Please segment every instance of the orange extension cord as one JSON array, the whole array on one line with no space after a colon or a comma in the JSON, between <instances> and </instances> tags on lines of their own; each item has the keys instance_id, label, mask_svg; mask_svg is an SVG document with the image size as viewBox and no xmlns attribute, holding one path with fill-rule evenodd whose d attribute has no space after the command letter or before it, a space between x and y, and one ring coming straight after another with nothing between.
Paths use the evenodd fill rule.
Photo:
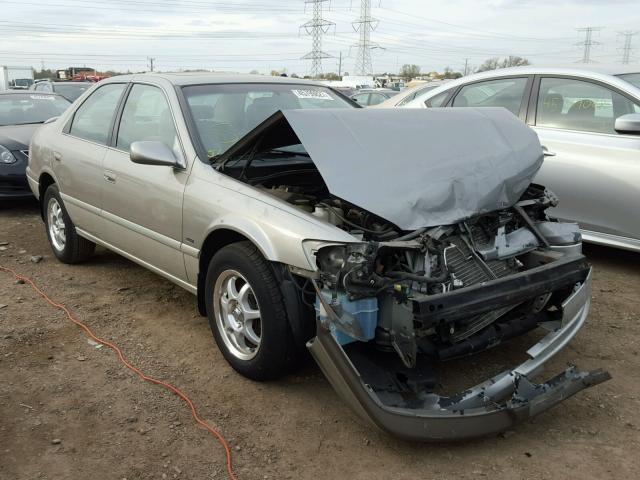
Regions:
<instances>
[{"instance_id":1,"label":"orange extension cord","mask_svg":"<svg viewBox=\"0 0 640 480\"><path fill-rule=\"evenodd\" d=\"M119 347L114 344L95 335L92 330L73 316L67 307L54 301L29 278L19 274L15 271L9 268L0 265L0 270L7 272L14 276L16 279L21 280L28 284L43 298L52 306L64 312L67 318L83 330L90 337L95 341L106 346L115 352L125 367L132 371L145 381L158 385L172 392L182 399L189 407L195 422L204 428L217 439L224 449L226 453L227 469L228 475L231 480L237 480L233 468L230 446L222 435L199 416L191 399L178 388L170 384L146 375L140 370L131 364L126 358Z\"/></svg>"}]
</instances>

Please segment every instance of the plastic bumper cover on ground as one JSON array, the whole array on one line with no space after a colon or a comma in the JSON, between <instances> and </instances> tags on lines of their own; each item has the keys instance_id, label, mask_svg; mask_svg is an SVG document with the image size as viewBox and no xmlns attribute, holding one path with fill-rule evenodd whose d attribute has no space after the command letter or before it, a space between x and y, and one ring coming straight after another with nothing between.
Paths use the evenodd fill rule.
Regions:
<instances>
[{"instance_id":1,"label":"plastic bumper cover on ground","mask_svg":"<svg viewBox=\"0 0 640 480\"><path fill-rule=\"evenodd\" d=\"M376 395L363 381L357 370L328 330L319 327L317 336L307 345L325 375L338 393L360 417L384 431L403 438L425 441L452 440L476 437L500 432L557 404L583 389L610 379L609 373L603 371L579 372L574 366L543 384L533 384L529 379L540 371L543 365L569 342L581 328L588 314L590 303L591 271L585 281L563 303L563 313L561 325L528 350L529 359L514 369L502 373L454 397L441 397L435 394L426 394L425 408L416 409L392 407L383 404Z\"/></svg>"}]
</instances>

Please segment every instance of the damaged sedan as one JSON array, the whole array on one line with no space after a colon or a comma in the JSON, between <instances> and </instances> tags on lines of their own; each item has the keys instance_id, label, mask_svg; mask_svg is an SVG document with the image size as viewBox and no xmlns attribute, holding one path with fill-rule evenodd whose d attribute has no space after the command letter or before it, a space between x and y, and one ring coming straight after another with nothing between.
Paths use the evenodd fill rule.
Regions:
<instances>
[{"instance_id":1,"label":"damaged sedan","mask_svg":"<svg viewBox=\"0 0 640 480\"><path fill-rule=\"evenodd\" d=\"M545 212L559 200L542 186L531 183L544 158L535 133L503 109L362 110L323 85L293 79L174 74L148 74L112 78L90 90L57 121L44 126L32 141L28 177L32 189L39 198L53 253L69 264L90 258L96 243L128 257L197 295L199 311L207 317L222 355L237 372L256 380L272 379L293 369L307 348L338 393L361 418L384 431L413 440L442 440L470 438L502 431L610 377L604 370L583 372L573 366L542 383L534 382L546 363L574 337L586 320L590 303L591 269L581 251L579 226L550 220ZM456 393L440 392L438 374L448 360L460 361L532 332L545 332L526 351L526 361Z\"/></svg>"}]
</instances>

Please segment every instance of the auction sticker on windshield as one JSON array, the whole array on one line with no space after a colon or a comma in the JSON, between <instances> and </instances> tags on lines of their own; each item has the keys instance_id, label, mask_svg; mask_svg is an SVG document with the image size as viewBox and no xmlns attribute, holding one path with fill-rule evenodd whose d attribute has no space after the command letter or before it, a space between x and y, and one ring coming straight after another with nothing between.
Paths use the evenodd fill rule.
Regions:
<instances>
[{"instance_id":1,"label":"auction sticker on windshield","mask_svg":"<svg viewBox=\"0 0 640 480\"><path fill-rule=\"evenodd\" d=\"M313 99L332 100L332 97L326 92L321 90L305 89L293 89L292 93L301 99Z\"/></svg>"},{"instance_id":2,"label":"auction sticker on windshield","mask_svg":"<svg viewBox=\"0 0 640 480\"><path fill-rule=\"evenodd\" d=\"M47 95L30 95L31 100L32 99L39 100L55 100L56 97Z\"/></svg>"}]
</instances>

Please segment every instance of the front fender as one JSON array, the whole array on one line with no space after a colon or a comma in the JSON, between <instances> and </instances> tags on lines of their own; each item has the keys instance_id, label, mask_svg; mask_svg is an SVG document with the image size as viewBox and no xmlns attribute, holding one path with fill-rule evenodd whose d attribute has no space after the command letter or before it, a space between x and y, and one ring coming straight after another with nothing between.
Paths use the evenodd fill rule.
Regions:
<instances>
[{"instance_id":1,"label":"front fender","mask_svg":"<svg viewBox=\"0 0 640 480\"><path fill-rule=\"evenodd\" d=\"M281 261L282 256L295 257L297 256L294 251L288 252L282 252L266 232L264 227L255 221L244 217L229 214L215 220L207 227L204 238L220 230L231 230L245 237L253 243L260 251L265 258L270 261ZM307 264L302 247L300 246L300 253Z\"/></svg>"},{"instance_id":2,"label":"front fender","mask_svg":"<svg viewBox=\"0 0 640 480\"><path fill-rule=\"evenodd\" d=\"M290 205L260 190L219 173L197 161L185 189L183 208L183 220L184 242L196 251L201 251L206 240L210 234L221 229L231 230L251 240L267 260L308 270L312 268L304 253L302 242L306 239L323 240L337 242L354 242L355 238L346 232Z\"/></svg>"}]
</instances>

